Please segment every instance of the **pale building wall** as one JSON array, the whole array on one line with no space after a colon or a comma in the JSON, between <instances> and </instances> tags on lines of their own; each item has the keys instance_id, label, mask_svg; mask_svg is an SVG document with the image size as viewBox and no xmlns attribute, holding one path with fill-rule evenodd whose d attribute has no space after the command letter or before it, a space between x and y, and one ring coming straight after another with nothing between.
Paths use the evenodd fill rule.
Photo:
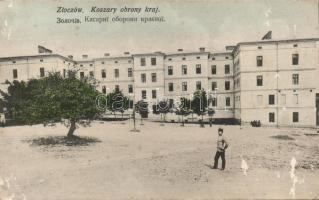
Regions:
<instances>
[{"instance_id":1,"label":"pale building wall","mask_svg":"<svg viewBox=\"0 0 319 200\"><path fill-rule=\"evenodd\" d=\"M99 83L97 89L102 92L103 85L107 88L106 93L112 92L117 84L124 94L136 102L142 99L142 91L146 91L146 99L149 103L150 107L155 104L157 100L172 99L177 103L182 96L191 99L196 89L196 82L201 81L201 88L208 92L208 96L217 97L217 104L214 108L216 112L214 118L234 118L239 120L244 124L254 120L260 120L263 125L272 126L281 126L312 127L316 126L317 116L319 112L316 106L316 94L319 94L319 68L318 64L319 56L318 39L302 39L300 40L266 41L239 43L233 52L218 52L208 53L203 50L195 52L178 52L165 54L161 52L107 57L81 60L77 62L62 56L54 54L5 58L0 58L0 89L5 90L8 85L4 84L6 80L13 81L13 69L17 69L18 73L17 81L40 77L40 68L44 68L46 76L49 72L60 72L63 76L63 72L72 69L78 70L77 77L82 72L88 77L91 70ZM299 59L298 65L292 65L292 54L299 54ZM261 67L257 66L256 56L262 56L263 62ZM258 87L256 77L261 75L263 79L263 85ZM299 112L299 122L293 122L293 112ZM299 84L293 84L293 74L298 74ZM274 105L269 105L269 95L274 95ZM199 63L201 67L201 73L196 75L196 67ZM187 74L182 74L182 65L187 65ZM212 74L211 65L216 65L217 74ZM230 65L230 73L225 75L225 65ZM168 66L173 66L173 75L168 75ZM225 81L230 81L230 89L225 91ZM187 82L187 91L182 91L182 82ZM269 122L269 113L274 113L274 122ZM146 74L146 83L141 82L141 74ZM212 91L212 81L217 83L217 90ZM128 92L128 85L133 85L133 93ZM106 72L106 78L102 78L101 72L104 68ZM132 68L132 77L128 77L128 68ZM152 73L156 73L156 82L152 82ZM169 83L173 83L174 91L169 91ZM226 97L230 97L230 106L226 106ZM119 69L119 77L115 78L115 69ZM156 65L151 64L151 58L156 58ZM145 66L141 66L141 58L145 58ZM156 90L156 98L152 98L152 90Z\"/></svg>"},{"instance_id":2,"label":"pale building wall","mask_svg":"<svg viewBox=\"0 0 319 200\"><path fill-rule=\"evenodd\" d=\"M212 53L209 58L208 67L208 88L207 90L211 97L217 98L217 105L215 106L210 105L215 111L214 118L234 118L234 97L233 93L234 89L233 74L234 76L233 65L233 60L231 52L225 52L221 53ZM212 74L212 66L216 65L216 74ZM225 74L225 66L229 64L229 73ZM230 97L230 104L228 107L226 104L226 97ZM227 80L229 83L229 88L227 91L224 84ZM217 89L213 90L212 86L215 81L217 85Z\"/></svg>"},{"instance_id":3,"label":"pale building wall","mask_svg":"<svg viewBox=\"0 0 319 200\"><path fill-rule=\"evenodd\" d=\"M317 87L316 82L317 76L316 71L318 70L316 45L316 41L293 41L289 42L279 42L244 44L240 46L240 52L237 57L240 59L240 75L234 77L240 77L241 83L239 90L240 92L240 115L234 115L241 118L242 123L248 123L253 120L260 120L263 125L278 126L299 126L312 127L316 126L316 121L315 92ZM299 54L299 59L298 65L292 65L292 54ZM299 112L299 122L293 122L292 115L293 112ZM258 56L263 56L263 65L258 68L256 58ZM294 86L292 76L294 74L298 74L299 78L299 83ZM257 86L257 76L263 76L263 86ZM274 105L269 105L268 99L270 95L275 95ZM275 122L269 122L269 113L274 113L275 117ZM281 96L286 94L286 103L284 106L280 100ZM293 102L296 98L298 94L298 103ZM262 103L259 99L263 99Z\"/></svg>"},{"instance_id":4,"label":"pale building wall","mask_svg":"<svg viewBox=\"0 0 319 200\"><path fill-rule=\"evenodd\" d=\"M94 71L95 77L99 82L98 88L97 88L101 93L102 91L103 85L106 89L106 94L107 94L114 91L115 90L115 86L118 85L119 86L119 90L126 96L133 100L134 98L134 93L130 93L129 93L128 89L128 85L133 85L133 92L134 92L133 62L133 58L130 56L127 56L123 57L109 57L101 58L94 60L94 67L95 65ZM131 68L132 70L132 75L130 78L128 75L128 69ZM118 69L119 73L119 77L115 77L115 69ZM105 70L106 74L105 78L102 77L102 70Z\"/></svg>"},{"instance_id":5,"label":"pale building wall","mask_svg":"<svg viewBox=\"0 0 319 200\"><path fill-rule=\"evenodd\" d=\"M174 100L174 102L178 102L182 96L191 100L193 95L196 90L196 82L201 82L201 88L207 91L208 87L208 52L199 52L189 53L180 52L172 54L168 54L165 59L165 98ZM199 74L196 73L196 65L200 65L201 69L201 73ZM186 82L187 86L187 91L182 90L182 82ZM187 66L187 74L182 73L182 65ZM173 82L174 91L169 91L169 84ZM168 69L170 65L173 70L173 74L171 75L168 74Z\"/></svg>"},{"instance_id":6,"label":"pale building wall","mask_svg":"<svg viewBox=\"0 0 319 200\"><path fill-rule=\"evenodd\" d=\"M143 99L148 102L150 107L155 104L159 100L164 98L164 61L164 54L160 53L154 53L150 54L137 54L133 55L134 63L134 71L133 75L134 79L134 85L135 89L134 94L135 102L142 100L142 91L146 91L146 99ZM156 73L156 82L152 82L152 73ZM142 82L141 75L146 74L146 82ZM152 98L152 90L156 90L156 98ZM141 60L143 57L145 60L145 66L141 66ZM156 64L154 65L151 64L151 59L156 58Z\"/></svg>"}]
</instances>

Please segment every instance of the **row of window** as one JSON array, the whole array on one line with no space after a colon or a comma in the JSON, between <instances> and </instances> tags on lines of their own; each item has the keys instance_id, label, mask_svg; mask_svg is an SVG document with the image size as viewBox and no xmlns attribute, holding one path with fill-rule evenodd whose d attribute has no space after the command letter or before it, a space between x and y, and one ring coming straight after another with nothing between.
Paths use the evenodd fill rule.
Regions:
<instances>
[{"instance_id":1,"label":"row of window","mask_svg":"<svg viewBox=\"0 0 319 200\"><path fill-rule=\"evenodd\" d=\"M196 81L196 90L201 90L202 88L202 86L201 81ZM172 83L168 83L168 88L169 92L173 92L174 90L174 84ZM217 87L217 82L213 82L211 83L212 91L219 89ZM225 90L230 90L230 81L225 81ZM182 91L187 91L187 82L182 82Z\"/></svg>"},{"instance_id":2,"label":"row of window","mask_svg":"<svg viewBox=\"0 0 319 200\"><path fill-rule=\"evenodd\" d=\"M197 74L201 74L201 64L196 64L195 73ZM187 65L183 65L181 66L182 74L183 75L187 75ZM217 74L217 67L216 65L212 65L211 68L211 74ZM226 74L230 74L230 65L225 65L224 68L224 73ZM173 75L173 66L168 66L168 75Z\"/></svg>"},{"instance_id":3,"label":"row of window","mask_svg":"<svg viewBox=\"0 0 319 200\"><path fill-rule=\"evenodd\" d=\"M133 75L133 70L132 68L128 68L127 71L127 75L128 77L132 77ZM120 69L114 69L114 76L115 78L119 78L120 75L119 70ZM102 78L106 78L106 71L107 70L103 69L101 71L101 76Z\"/></svg>"},{"instance_id":4,"label":"row of window","mask_svg":"<svg viewBox=\"0 0 319 200\"><path fill-rule=\"evenodd\" d=\"M292 122L297 123L295 122L299 122L299 112L293 112L292 115ZM270 112L269 115L269 121L270 123L274 123L275 121L275 114L274 112Z\"/></svg>"},{"instance_id":5,"label":"row of window","mask_svg":"<svg viewBox=\"0 0 319 200\"><path fill-rule=\"evenodd\" d=\"M151 73L151 81L153 82L157 82L157 74L155 73ZM146 73L142 73L141 76L141 81L142 83L146 83Z\"/></svg>"},{"instance_id":6,"label":"row of window","mask_svg":"<svg viewBox=\"0 0 319 200\"><path fill-rule=\"evenodd\" d=\"M292 65L298 65L299 63L299 54L292 54L291 58L292 60ZM257 67L262 67L263 65L263 56L257 56L256 59L256 63Z\"/></svg>"},{"instance_id":7,"label":"row of window","mask_svg":"<svg viewBox=\"0 0 319 200\"><path fill-rule=\"evenodd\" d=\"M275 95L271 94L272 95L268 95L268 104L270 105L274 105L275 103ZM281 94L280 97L280 104L282 105L286 105L286 94ZM295 105L299 104L299 95L297 94L293 94L292 100ZM263 95L257 95L257 105L261 106L262 104L263 106Z\"/></svg>"},{"instance_id":8,"label":"row of window","mask_svg":"<svg viewBox=\"0 0 319 200\"><path fill-rule=\"evenodd\" d=\"M133 93L133 86L134 85L130 84L128 86L128 93ZM106 86L102 86L102 93L105 94L107 93L107 89ZM115 91L119 91L120 89L119 85L115 85L114 89Z\"/></svg>"},{"instance_id":9,"label":"row of window","mask_svg":"<svg viewBox=\"0 0 319 200\"><path fill-rule=\"evenodd\" d=\"M39 73L40 77L44 77L45 75L45 70L43 67L39 69ZM13 69L13 79L17 79L18 77L18 70L17 69ZM66 77L66 69L63 69L63 77ZM58 73L60 73L59 71Z\"/></svg>"},{"instance_id":10,"label":"row of window","mask_svg":"<svg viewBox=\"0 0 319 200\"><path fill-rule=\"evenodd\" d=\"M295 85L299 85L299 74L292 74L292 84ZM263 86L263 77L262 75L258 75L256 78L256 82L257 86Z\"/></svg>"},{"instance_id":11,"label":"row of window","mask_svg":"<svg viewBox=\"0 0 319 200\"><path fill-rule=\"evenodd\" d=\"M141 58L140 61L140 65L142 66L146 66L146 58ZM156 58L151 58L151 65L154 66L156 65Z\"/></svg>"}]
</instances>

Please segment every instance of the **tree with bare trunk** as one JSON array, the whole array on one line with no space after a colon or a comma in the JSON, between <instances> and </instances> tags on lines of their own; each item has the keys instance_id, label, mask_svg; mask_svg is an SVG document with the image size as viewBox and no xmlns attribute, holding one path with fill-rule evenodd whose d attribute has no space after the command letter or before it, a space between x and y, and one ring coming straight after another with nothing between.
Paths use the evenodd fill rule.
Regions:
<instances>
[{"instance_id":1,"label":"tree with bare trunk","mask_svg":"<svg viewBox=\"0 0 319 200\"><path fill-rule=\"evenodd\" d=\"M8 92L1 91L4 104L7 109L9 118L19 124L42 124L46 125L50 124L61 123L65 124L69 129L67 136L69 137L73 137L75 131L79 125L87 126L94 119L103 111L98 109L95 103L96 98L100 93L95 89L93 85L85 81L78 80L74 75L64 78L57 73L50 73L49 75L40 79L32 79L26 82L13 81L12 83L9 82Z\"/></svg>"}]
</instances>

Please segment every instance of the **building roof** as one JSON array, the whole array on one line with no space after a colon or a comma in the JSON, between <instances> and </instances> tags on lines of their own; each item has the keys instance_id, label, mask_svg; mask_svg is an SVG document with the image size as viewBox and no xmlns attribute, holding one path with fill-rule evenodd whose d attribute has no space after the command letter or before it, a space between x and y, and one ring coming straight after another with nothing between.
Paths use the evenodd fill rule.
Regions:
<instances>
[{"instance_id":1,"label":"building roof","mask_svg":"<svg viewBox=\"0 0 319 200\"><path fill-rule=\"evenodd\" d=\"M166 56L183 56L192 55L205 54L209 54L209 52L205 51L200 52L202 51L179 51L177 52L173 52L165 53Z\"/></svg>"},{"instance_id":2,"label":"building roof","mask_svg":"<svg viewBox=\"0 0 319 200\"><path fill-rule=\"evenodd\" d=\"M236 52L238 49L240 45L256 45L261 44L282 43L287 43L300 42L317 41L319 40L319 38L300 38L296 39L278 39L262 40L256 41L240 42L238 43L232 53Z\"/></svg>"},{"instance_id":3,"label":"building roof","mask_svg":"<svg viewBox=\"0 0 319 200\"><path fill-rule=\"evenodd\" d=\"M38 58L55 57L61 58L63 59L70 62L75 62L75 61L67 57L62 56L58 54L38 54L36 55L21 56L7 57L0 57L0 61L10 61L19 60L23 60L31 58Z\"/></svg>"},{"instance_id":4,"label":"building roof","mask_svg":"<svg viewBox=\"0 0 319 200\"><path fill-rule=\"evenodd\" d=\"M298 39L283 39L271 40L273 39L269 40L264 40L256 41L242 42L238 43L237 46L240 45L251 45L263 43L283 43L298 42L315 41L319 40L319 38L302 38Z\"/></svg>"},{"instance_id":5,"label":"building roof","mask_svg":"<svg viewBox=\"0 0 319 200\"><path fill-rule=\"evenodd\" d=\"M156 52L152 53L146 53L132 54L132 56L157 56L155 55L164 56L165 54L166 53L159 52Z\"/></svg>"}]
</instances>

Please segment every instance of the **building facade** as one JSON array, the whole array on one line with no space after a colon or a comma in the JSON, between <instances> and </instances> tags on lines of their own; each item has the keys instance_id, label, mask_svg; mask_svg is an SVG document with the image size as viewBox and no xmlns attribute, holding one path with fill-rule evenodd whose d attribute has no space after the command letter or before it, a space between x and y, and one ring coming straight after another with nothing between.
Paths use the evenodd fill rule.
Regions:
<instances>
[{"instance_id":1,"label":"building facade","mask_svg":"<svg viewBox=\"0 0 319 200\"><path fill-rule=\"evenodd\" d=\"M150 107L159 101L165 99L169 100L172 104L177 104L181 97L192 98L194 91L203 89L207 92L210 104L215 110L214 118L229 119L236 119L243 124L247 124L254 120L260 120L262 125L275 126L315 127L319 125L319 38L309 38L307 39L275 40L265 40L239 43L235 46L227 46L224 52L210 52L201 47L198 51L187 52L180 49L172 53L165 53L159 52L140 54L131 54L127 52L118 56L111 56L107 54L100 58L90 58L84 54L81 60L73 60L72 56L65 57L51 52L45 52L38 55L0 58L0 89L5 91L8 86L5 81L26 81L32 78L39 78L45 76L50 72L58 72L66 78L68 70L77 69L77 78L93 77L98 83L96 89L107 95L114 90L121 90L133 103L143 99L149 102Z\"/></svg>"},{"instance_id":2,"label":"building facade","mask_svg":"<svg viewBox=\"0 0 319 200\"><path fill-rule=\"evenodd\" d=\"M302 126L309 127L313 127L318 126L318 94L319 84L318 80L319 76L318 55L319 57L318 46L318 39L302 39L298 40L285 40L269 41L247 42L239 43L234 51L234 73L235 117L244 123L248 123L253 120L260 120L263 124L271 126L294 126L298 127Z\"/></svg>"}]
</instances>

